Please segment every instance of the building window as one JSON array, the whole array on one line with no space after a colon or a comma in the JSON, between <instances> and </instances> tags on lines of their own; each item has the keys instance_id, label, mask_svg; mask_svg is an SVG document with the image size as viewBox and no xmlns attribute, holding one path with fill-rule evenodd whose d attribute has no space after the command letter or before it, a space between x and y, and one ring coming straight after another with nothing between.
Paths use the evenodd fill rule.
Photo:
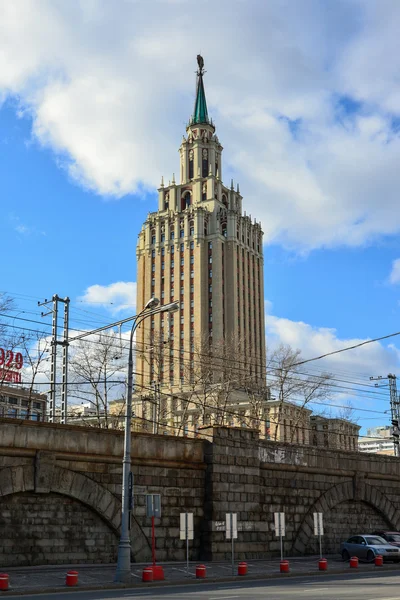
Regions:
<instances>
[{"instance_id":1,"label":"building window","mask_svg":"<svg viewBox=\"0 0 400 600\"><path fill-rule=\"evenodd\" d=\"M193 150L190 150L189 153L189 179L193 179L194 175L194 154Z\"/></svg>"},{"instance_id":2,"label":"building window","mask_svg":"<svg viewBox=\"0 0 400 600\"><path fill-rule=\"evenodd\" d=\"M211 265L212 261L212 256L210 256L209 258L209 262Z\"/></svg>"},{"instance_id":3,"label":"building window","mask_svg":"<svg viewBox=\"0 0 400 600\"><path fill-rule=\"evenodd\" d=\"M190 231L190 236L193 237L194 235L194 227L190 227L189 233Z\"/></svg>"},{"instance_id":4,"label":"building window","mask_svg":"<svg viewBox=\"0 0 400 600\"><path fill-rule=\"evenodd\" d=\"M184 230L182 230L184 229L180 230L180 238L183 238L184 236Z\"/></svg>"},{"instance_id":5,"label":"building window","mask_svg":"<svg viewBox=\"0 0 400 600\"><path fill-rule=\"evenodd\" d=\"M192 240L190 243L190 249L194 249L194 243Z\"/></svg>"},{"instance_id":6,"label":"building window","mask_svg":"<svg viewBox=\"0 0 400 600\"><path fill-rule=\"evenodd\" d=\"M182 242L180 245L180 251L183 252L184 252L184 245Z\"/></svg>"},{"instance_id":7,"label":"building window","mask_svg":"<svg viewBox=\"0 0 400 600\"><path fill-rule=\"evenodd\" d=\"M209 285L209 293L212 293L212 285Z\"/></svg>"},{"instance_id":8,"label":"building window","mask_svg":"<svg viewBox=\"0 0 400 600\"><path fill-rule=\"evenodd\" d=\"M192 283L190 286L190 293L194 293L194 286Z\"/></svg>"},{"instance_id":9,"label":"building window","mask_svg":"<svg viewBox=\"0 0 400 600\"><path fill-rule=\"evenodd\" d=\"M174 267L174 260L171 260L170 266L172 270Z\"/></svg>"},{"instance_id":10,"label":"building window","mask_svg":"<svg viewBox=\"0 0 400 600\"><path fill-rule=\"evenodd\" d=\"M191 271L190 274L190 278L193 279L194 277L194 271Z\"/></svg>"},{"instance_id":11,"label":"building window","mask_svg":"<svg viewBox=\"0 0 400 600\"><path fill-rule=\"evenodd\" d=\"M202 176L203 178L208 176L208 151L207 149L203 149L202 152Z\"/></svg>"},{"instance_id":12,"label":"building window","mask_svg":"<svg viewBox=\"0 0 400 600\"><path fill-rule=\"evenodd\" d=\"M184 339L184 333L182 330L180 333L180 338L183 339Z\"/></svg>"},{"instance_id":13,"label":"building window","mask_svg":"<svg viewBox=\"0 0 400 600\"><path fill-rule=\"evenodd\" d=\"M161 270L164 270L165 263L163 261L161 264Z\"/></svg>"},{"instance_id":14,"label":"building window","mask_svg":"<svg viewBox=\"0 0 400 600\"><path fill-rule=\"evenodd\" d=\"M170 293L171 299L174 295L174 288L171 288Z\"/></svg>"},{"instance_id":15,"label":"building window","mask_svg":"<svg viewBox=\"0 0 400 600\"><path fill-rule=\"evenodd\" d=\"M172 245L170 249L172 255L173 253L174 255L174 246Z\"/></svg>"},{"instance_id":16,"label":"building window","mask_svg":"<svg viewBox=\"0 0 400 600\"><path fill-rule=\"evenodd\" d=\"M191 315L190 319L191 323L194 323L194 315Z\"/></svg>"},{"instance_id":17,"label":"building window","mask_svg":"<svg viewBox=\"0 0 400 600\"><path fill-rule=\"evenodd\" d=\"M184 273L181 273L181 278L180 276L181 280L184 280Z\"/></svg>"},{"instance_id":18,"label":"building window","mask_svg":"<svg viewBox=\"0 0 400 600\"><path fill-rule=\"evenodd\" d=\"M208 249L211 250L212 250L212 242L209 242L208 245Z\"/></svg>"},{"instance_id":19,"label":"building window","mask_svg":"<svg viewBox=\"0 0 400 600\"><path fill-rule=\"evenodd\" d=\"M212 314L209 314L209 322L212 322Z\"/></svg>"},{"instance_id":20,"label":"building window","mask_svg":"<svg viewBox=\"0 0 400 600\"><path fill-rule=\"evenodd\" d=\"M193 264L194 264L194 256L191 256L190 259L190 263Z\"/></svg>"},{"instance_id":21,"label":"building window","mask_svg":"<svg viewBox=\"0 0 400 600\"><path fill-rule=\"evenodd\" d=\"M185 258L181 257L180 265L183 266L184 266L184 259Z\"/></svg>"},{"instance_id":22,"label":"building window","mask_svg":"<svg viewBox=\"0 0 400 600\"><path fill-rule=\"evenodd\" d=\"M183 297L184 293L184 289L182 286L180 289L180 293Z\"/></svg>"},{"instance_id":23,"label":"building window","mask_svg":"<svg viewBox=\"0 0 400 600\"><path fill-rule=\"evenodd\" d=\"M165 235L163 232L161 235L161 242L165 242Z\"/></svg>"},{"instance_id":24,"label":"building window","mask_svg":"<svg viewBox=\"0 0 400 600\"><path fill-rule=\"evenodd\" d=\"M210 268L209 273L209 278L212 278L212 271Z\"/></svg>"},{"instance_id":25,"label":"building window","mask_svg":"<svg viewBox=\"0 0 400 600\"><path fill-rule=\"evenodd\" d=\"M171 274L170 281L173 282L174 282L174 274Z\"/></svg>"},{"instance_id":26,"label":"building window","mask_svg":"<svg viewBox=\"0 0 400 600\"><path fill-rule=\"evenodd\" d=\"M155 258L155 254L156 254L155 250L152 250L152 258Z\"/></svg>"},{"instance_id":27,"label":"building window","mask_svg":"<svg viewBox=\"0 0 400 600\"><path fill-rule=\"evenodd\" d=\"M174 240L174 232L175 231L171 230L170 235L170 239L173 240Z\"/></svg>"}]
</instances>

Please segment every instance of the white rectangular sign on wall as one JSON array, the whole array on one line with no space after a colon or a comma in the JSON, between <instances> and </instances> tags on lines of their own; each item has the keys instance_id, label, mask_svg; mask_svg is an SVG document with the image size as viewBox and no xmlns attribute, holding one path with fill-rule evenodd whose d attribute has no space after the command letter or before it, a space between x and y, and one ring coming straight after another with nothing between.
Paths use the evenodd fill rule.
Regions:
<instances>
[{"instance_id":1,"label":"white rectangular sign on wall","mask_svg":"<svg viewBox=\"0 0 400 600\"><path fill-rule=\"evenodd\" d=\"M276 512L274 513L275 535L278 537L284 537L285 535L285 513L283 512Z\"/></svg>"},{"instance_id":2,"label":"white rectangular sign on wall","mask_svg":"<svg viewBox=\"0 0 400 600\"><path fill-rule=\"evenodd\" d=\"M237 514L235 513L226 513L226 539L237 539Z\"/></svg>"},{"instance_id":3,"label":"white rectangular sign on wall","mask_svg":"<svg viewBox=\"0 0 400 600\"><path fill-rule=\"evenodd\" d=\"M180 540L193 540L194 538L193 515L193 513L180 513Z\"/></svg>"},{"instance_id":4,"label":"white rectangular sign on wall","mask_svg":"<svg viewBox=\"0 0 400 600\"><path fill-rule=\"evenodd\" d=\"M324 535L323 524L323 513L319 512L320 513L314 513L314 535L318 536L323 535Z\"/></svg>"}]
</instances>

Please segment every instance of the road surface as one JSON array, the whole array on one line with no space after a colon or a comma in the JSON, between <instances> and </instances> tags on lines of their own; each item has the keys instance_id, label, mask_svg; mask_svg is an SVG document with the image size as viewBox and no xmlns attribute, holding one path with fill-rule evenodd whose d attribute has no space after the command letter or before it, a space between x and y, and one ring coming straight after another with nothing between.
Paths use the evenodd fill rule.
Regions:
<instances>
[{"instance_id":1,"label":"road surface","mask_svg":"<svg viewBox=\"0 0 400 600\"><path fill-rule=\"evenodd\" d=\"M285 579L262 581L250 581L242 580L230 583L197 584L173 586L167 586L160 588L150 588L114 590L61 592L57 592L57 600L133 600L137 599L164 600L241 600L306 600L400 600L400 571L399 573L387 572L364 574L344 574L309 577L293 577ZM48 600L54 598L54 594L17 595L10 598L28 600Z\"/></svg>"}]
</instances>

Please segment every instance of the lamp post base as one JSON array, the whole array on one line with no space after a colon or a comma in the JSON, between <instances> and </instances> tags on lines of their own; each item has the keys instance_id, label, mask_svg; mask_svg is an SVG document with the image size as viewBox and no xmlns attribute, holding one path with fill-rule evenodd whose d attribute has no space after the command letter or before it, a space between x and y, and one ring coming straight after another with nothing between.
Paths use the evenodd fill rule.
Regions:
<instances>
[{"instance_id":1,"label":"lamp post base","mask_svg":"<svg viewBox=\"0 0 400 600\"><path fill-rule=\"evenodd\" d=\"M118 552L117 567L114 582L121 583L127 583L131 582L132 578L131 571L131 547L129 542L121 542L118 548Z\"/></svg>"}]
</instances>

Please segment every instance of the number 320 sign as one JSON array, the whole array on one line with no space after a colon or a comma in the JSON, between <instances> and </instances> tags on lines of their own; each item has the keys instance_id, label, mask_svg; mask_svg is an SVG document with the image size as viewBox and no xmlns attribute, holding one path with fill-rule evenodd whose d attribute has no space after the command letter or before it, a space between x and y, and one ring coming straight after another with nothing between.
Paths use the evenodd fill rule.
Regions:
<instances>
[{"instance_id":1,"label":"number 320 sign","mask_svg":"<svg viewBox=\"0 0 400 600\"><path fill-rule=\"evenodd\" d=\"M23 366L23 355L19 352L14 353L12 350L5 350L2 348L0 348L0 380L3 381L17 383L21 383L21 373L15 371L12 369L16 369L19 371Z\"/></svg>"}]
</instances>

